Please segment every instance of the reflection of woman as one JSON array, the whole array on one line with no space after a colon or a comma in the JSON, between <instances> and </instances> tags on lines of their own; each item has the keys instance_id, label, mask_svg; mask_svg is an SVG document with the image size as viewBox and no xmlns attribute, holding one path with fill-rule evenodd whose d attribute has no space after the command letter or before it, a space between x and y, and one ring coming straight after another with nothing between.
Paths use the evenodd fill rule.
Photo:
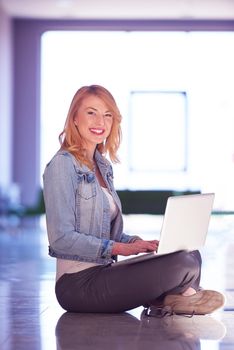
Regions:
<instances>
[{"instance_id":1,"label":"reflection of woman","mask_svg":"<svg viewBox=\"0 0 234 350\"><path fill-rule=\"evenodd\" d=\"M118 255L128 256L132 254L157 250L158 241L145 241L136 236L130 236L123 233L123 222L121 212L121 205L113 184L113 175L112 168L104 154L109 154L110 159L116 163L120 139L120 125L121 117L117 106L111 94L104 87L94 85L81 88L75 95L72 101L63 132L60 136L61 148L46 167L44 175L44 196L46 208L47 228L50 246L49 251L50 255L57 258L57 271L56 296L61 306L66 310L76 312L120 312L134 308L141 305L148 305L158 303L171 307L174 312L181 313L199 313L203 314L212 312L223 304L223 297L219 292L199 290L201 259L199 252L195 251L190 253L183 251L164 256L159 258L127 265L112 264Z\"/></svg>"},{"instance_id":2,"label":"reflection of woman","mask_svg":"<svg viewBox=\"0 0 234 350\"><path fill-rule=\"evenodd\" d=\"M78 349L108 349L117 350L122 349L135 350L139 349L172 350L200 350L200 342L199 338L187 329L192 329L188 319L188 325L185 324L180 328L176 321L171 324L167 324L166 319L162 319L152 318L149 323L147 319L140 321L128 313L110 314L88 314L66 313L62 315L57 324L56 329L57 350Z\"/></svg>"}]
</instances>

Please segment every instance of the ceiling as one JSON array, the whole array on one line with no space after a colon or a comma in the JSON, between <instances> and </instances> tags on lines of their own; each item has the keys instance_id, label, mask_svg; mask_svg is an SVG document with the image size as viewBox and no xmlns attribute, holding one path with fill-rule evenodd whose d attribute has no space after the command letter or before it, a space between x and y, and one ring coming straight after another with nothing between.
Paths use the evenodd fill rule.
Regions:
<instances>
[{"instance_id":1,"label":"ceiling","mask_svg":"<svg viewBox=\"0 0 234 350\"><path fill-rule=\"evenodd\" d=\"M0 5L7 14L12 17L43 19L187 19L226 20L234 20L234 0L0 0Z\"/></svg>"}]
</instances>

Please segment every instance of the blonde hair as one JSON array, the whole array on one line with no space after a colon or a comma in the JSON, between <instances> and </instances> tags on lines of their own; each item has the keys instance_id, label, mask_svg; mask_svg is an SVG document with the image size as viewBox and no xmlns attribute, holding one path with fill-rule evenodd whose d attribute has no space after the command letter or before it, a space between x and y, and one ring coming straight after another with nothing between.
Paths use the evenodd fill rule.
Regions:
<instances>
[{"instance_id":1,"label":"blonde hair","mask_svg":"<svg viewBox=\"0 0 234 350\"><path fill-rule=\"evenodd\" d=\"M115 101L113 97L109 91L103 87L98 85L91 85L82 87L76 92L72 100L65 123L64 129L59 136L59 140L61 145L61 149L65 149L75 156L76 159L85 164L92 169L92 165L86 156L86 152L82 138L77 128L74 123L74 120L81 105L84 99L88 96L93 95L101 99L105 103L112 114L113 118L113 121L110 133L106 140L102 143L97 145L97 148L103 156L108 153L111 161L115 163L119 162L117 151L119 147L121 140L121 129L120 124L122 119L119 110Z\"/></svg>"}]
</instances>

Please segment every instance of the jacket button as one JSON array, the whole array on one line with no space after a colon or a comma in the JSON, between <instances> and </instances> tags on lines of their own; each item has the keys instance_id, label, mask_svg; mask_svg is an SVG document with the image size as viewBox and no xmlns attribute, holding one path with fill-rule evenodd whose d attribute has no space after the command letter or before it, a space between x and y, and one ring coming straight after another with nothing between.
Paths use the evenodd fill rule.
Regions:
<instances>
[{"instance_id":1,"label":"jacket button","mask_svg":"<svg viewBox=\"0 0 234 350\"><path fill-rule=\"evenodd\" d=\"M93 174L89 174L88 173L87 178L88 183L92 182L94 179L94 175Z\"/></svg>"}]
</instances>

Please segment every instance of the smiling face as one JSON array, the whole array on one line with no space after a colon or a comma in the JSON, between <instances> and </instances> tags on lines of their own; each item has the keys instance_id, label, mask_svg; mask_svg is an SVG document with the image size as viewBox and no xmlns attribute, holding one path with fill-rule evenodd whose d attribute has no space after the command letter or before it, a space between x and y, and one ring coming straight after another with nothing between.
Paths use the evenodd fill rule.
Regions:
<instances>
[{"instance_id":1,"label":"smiling face","mask_svg":"<svg viewBox=\"0 0 234 350\"><path fill-rule=\"evenodd\" d=\"M74 117L74 122L81 136L84 143L85 147L91 157L97 145L103 142L110 134L113 122L113 116L105 103L98 97L94 95L90 95L84 98L79 108L75 118Z\"/></svg>"}]
</instances>

